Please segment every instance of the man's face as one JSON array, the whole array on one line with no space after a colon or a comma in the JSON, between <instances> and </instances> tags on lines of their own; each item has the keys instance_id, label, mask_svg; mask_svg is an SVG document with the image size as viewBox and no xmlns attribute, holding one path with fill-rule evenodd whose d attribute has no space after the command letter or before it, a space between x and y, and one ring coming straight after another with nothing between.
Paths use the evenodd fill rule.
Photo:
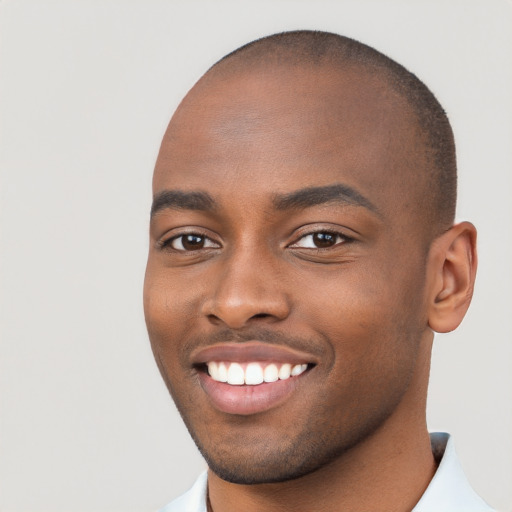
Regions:
<instances>
[{"instance_id":1,"label":"man's face","mask_svg":"<svg viewBox=\"0 0 512 512\"><path fill-rule=\"evenodd\" d=\"M224 479L241 483L281 481L300 476L329 463L377 431L415 391L409 385L419 370L420 346L430 341L424 304L426 244L417 205L421 203L421 179L424 163L418 156L419 134L403 100L378 79L356 68L342 73L323 68L309 70L293 67L210 77L198 84L179 108L164 139L154 175L155 200L144 300L147 325L156 361L181 414L210 467Z\"/></svg>"}]
</instances>

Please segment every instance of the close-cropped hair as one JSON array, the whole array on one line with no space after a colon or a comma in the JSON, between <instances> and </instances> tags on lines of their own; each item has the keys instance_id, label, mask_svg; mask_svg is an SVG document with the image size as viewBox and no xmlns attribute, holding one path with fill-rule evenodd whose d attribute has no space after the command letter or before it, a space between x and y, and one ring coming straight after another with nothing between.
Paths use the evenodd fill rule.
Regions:
<instances>
[{"instance_id":1,"label":"close-cropped hair","mask_svg":"<svg viewBox=\"0 0 512 512\"><path fill-rule=\"evenodd\" d=\"M428 188L425 192L429 196L426 202L429 211L424 213L435 226L435 232L440 233L449 228L453 223L455 215L457 188L457 170L454 137L447 115L435 96L419 78L397 62L371 47L353 39L333 33L317 31L300 30L280 33L261 38L247 44L228 54L211 67L209 71L221 71L227 69L231 71L243 70L259 65L280 65L315 66L326 65L341 69L356 65L372 74L383 78L389 86L405 99L413 114L423 135L425 154L429 163ZM416 169L412 168L409 172L414 173Z\"/></svg>"}]
</instances>

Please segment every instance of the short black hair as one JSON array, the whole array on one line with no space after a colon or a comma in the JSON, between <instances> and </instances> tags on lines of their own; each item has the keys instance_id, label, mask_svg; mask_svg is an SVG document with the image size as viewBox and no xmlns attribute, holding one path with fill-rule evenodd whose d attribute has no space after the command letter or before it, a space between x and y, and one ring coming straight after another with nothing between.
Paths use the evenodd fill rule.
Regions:
<instances>
[{"instance_id":1,"label":"short black hair","mask_svg":"<svg viewBox=\"0 0 512 512\"><path fill-rule=\"evenodd\" d=\"M425 138L425 152L430 165L428 180L428 197L429 212L425 212L433 223L435 232L449 228L453 223L455 215L457 188L457 170L454 137L448 118L443 108L432 92L419 78L397 62L371 47L353 39L333 33L307 30L297 30L270 35L248 43L228 54L210 68L212 70L218 67L223 68L228 64L236 69L245 67L252 64L271 64L306 65L327 63L332 66L344 66L356 64L371 72L383 77L391 87L407 101Z\"/></svg>"}]
</instances>

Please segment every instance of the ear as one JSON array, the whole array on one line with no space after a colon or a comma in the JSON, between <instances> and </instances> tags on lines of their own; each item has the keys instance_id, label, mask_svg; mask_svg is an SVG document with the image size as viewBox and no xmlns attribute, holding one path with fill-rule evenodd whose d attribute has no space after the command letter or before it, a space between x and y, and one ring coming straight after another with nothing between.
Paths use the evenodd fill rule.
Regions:
<instances>
[{"instance_id":1,"label":"ear","mask_svg":"<svg viewBox=\"0 0 512 512\"><path fill-rule=\"evenodd\" d=\"M444 333L452 331L460 324L466 313L472 298L477 266L476 238L477 234L475 226L467 221L455 225L449 230L434 241L429 254L429 270L432 284L430 290L429 297L428 320L430 328L437 332Z\"/></svg>"}]
</instances>

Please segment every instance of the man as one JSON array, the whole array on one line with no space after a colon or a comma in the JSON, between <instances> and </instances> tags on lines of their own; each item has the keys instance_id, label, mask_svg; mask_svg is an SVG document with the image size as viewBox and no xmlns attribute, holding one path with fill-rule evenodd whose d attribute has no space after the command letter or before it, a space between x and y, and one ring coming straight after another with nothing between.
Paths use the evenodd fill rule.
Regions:
<instances>
[{"instance_id":1,"label":"man","mask_svg":"<svg viewBox=\"0 0 512 512\"><path fill-rule=\"evenodd\" d=\"M456 186L455 150L449 122L437 100L415 76L374 49L335 34L301 31L275 35L253 42L225 57L203 76L178 107L164 137L154 173L150 247L144 294L146 320L155 358L174 401L210 469L189 492L163 510L192 512L271 511L490 511L465 480L447 435L428 436L425 411L433 331L450 332L461 322L471 299L476 269L476 229L468 221L454 225Z\"/></svg>"}]
</instances>

